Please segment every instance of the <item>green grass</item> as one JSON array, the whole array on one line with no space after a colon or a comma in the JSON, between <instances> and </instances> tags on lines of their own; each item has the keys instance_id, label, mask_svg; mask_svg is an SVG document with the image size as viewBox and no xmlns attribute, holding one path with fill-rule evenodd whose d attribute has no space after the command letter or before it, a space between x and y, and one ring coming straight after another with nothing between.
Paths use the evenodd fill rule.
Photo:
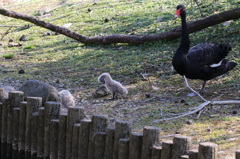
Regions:
<instances>
[{"instance_id":1,"label":"green grass","mask_svg":"<svg viewBox=\"0 0 240 159\"><path fill-rule=\"evenodd\" d=\"M179 44L179 39L168 41L160 41L152 43L147 43L137 46L125 44L107 45L85 45L63 35L57 35L51 31L31 24L27 22L7 17L0 16L0 24L18 26L30 25L32 27L22 29L14 27L9 31L13 32L5 35L1 42L0 53L1 69L0 84L14 84L18 86L28 79L37 79L51 84L60 89L69 89L77 100L78 104L85 107L86 114L98 113L103 114L108 114L109 117L132 121L134 130L140 132L145 125L159 126L162 130L162 135L173 134L177 131L184 135L192 136L195 144L200 142L211 141L219 144L219 149L225 151L231 157L236 149L240 149L239 144L239 114L233 116L231 111L240 109L238 105L215 106L204 111L198 120L195 120L196 114L175 120L157 123L151 122L158 119L169 117L173 114L186 112L202 103L198 97L185 97L191 91L186 88L182 77L171 70L171 59ZM114 34L153 35L168 31L180 25L180 19L174 19L176 1L170 0L157 1L151 0L109 1L105 0L93 2L87 0L80 2L76 0L68 0L62 5L56 0L47 3L42 0L31 0L33 1L14 2L14 5L8 4L4 8L32 16L38 16L38 10L45 10L53 15L42 20L57 25L62 26L67 23L72 23L69 29L83 35L90 36L97 36ZM233 48L228 58L240 64L240 49L239 45L240 35L234 32L239 30L240 19L236 19L230 26L224 26L223 23L203 29L190 35L192 46L202 42L230 42ZM239 91L240 87L239 65L231 71L222 76L212 80L206 86L206 92L203 96L209 100L216 99L221 100L240 99ZM97 81L97 77L104 72L109 72L115 80L119 81L125 85L129 91L127 99L107 102L106 98L95 99L90 95L100 85ZM207 16L238 7L240 2L234 1L219 0L213 5L212 1L203 0L200 4L203 15ZM199 10L194 1L181 1L177 3L187 5L187 21L191 22L202 18ZM9 39L13 39L16 44L23 34L29 41L21 42L24 46L8 48L7 46ZM151 82L155 89L151 89L149 81L143 81L140 73L149 73ZM198 91L202 81L194 80L189 80L189 84ZM162 98L146 98L144 93L154 93ZM0 27L0 33L5 33L8 27ZM192 125L187 125L185 121L190 119L194 121ZM26 73L21 75L16 72L23 68ZM10 55L14 56L11 60L3 58ZM208 116L218 114L212 118ZM108 18L108 22L103 21ZM210 133L206 130L210 128ZM88 12L89 7L92 11ZM60 83L55 82L59 79ZM186 102L181 103L182 99ZM160 18L160 22L156 21ZM4 70L12 70L7 72Z\"/></svg>"},{"instance_id":2,"label":"green grass","mask_svg":"<svg viewBox=\"0 0 240 159\"><path fill-rule=\"evenodd\" d=\"M1 56L6 59L13 59L14 58L14 54L9 54Z\"/></svg>"}]
</instances>

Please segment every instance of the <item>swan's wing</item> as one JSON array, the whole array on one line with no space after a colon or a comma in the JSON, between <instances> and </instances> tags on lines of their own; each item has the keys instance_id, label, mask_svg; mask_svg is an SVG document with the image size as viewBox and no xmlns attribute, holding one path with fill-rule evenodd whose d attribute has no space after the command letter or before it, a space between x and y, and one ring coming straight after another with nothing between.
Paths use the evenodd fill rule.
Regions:
<instances>
[{"instance_id":1,"label":"swan's wing","mask_svg":"<svg viewBox=\"0 0 240 159\"><path fill-rule=\"evenodd\" d=\"M212 43L214 44L206 43L201 43L189 49L189 51L187 55L187 58L189 61L196 62L203 66L206 65L208 66L219 63L225 57L231 49L231 48L230 44L224 44Z\"/></svg>"}]
</instances>

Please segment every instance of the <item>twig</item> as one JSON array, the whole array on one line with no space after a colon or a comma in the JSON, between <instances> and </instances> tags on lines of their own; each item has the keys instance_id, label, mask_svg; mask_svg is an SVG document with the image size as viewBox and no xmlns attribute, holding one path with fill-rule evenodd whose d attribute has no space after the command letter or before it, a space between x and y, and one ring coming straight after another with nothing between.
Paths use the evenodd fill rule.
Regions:
<instances>
[{"instance_id":1,"label":"twig","mask_svg":"<svg viewBox=\"0 0 240 159\"><path fill-rule=\"evenodd\" d=\"M204 16L200 7L197 1L198 0L194 0L194 1L197 5L200 11L201 16L204 17Z\"/></svg>"},{"instance_id":2,"label":"twig","mask_svg":"<svg viewBox=\"0 0 240 159\"><path fill-rule=\"evenodd\" d=\"M240 104L240 101L238 100L227 100L225 101L214 101L210 104L217 105L233 104Z\"/></svg>"},{"instance_id":3,"label":"twig","mask_svg":"<svg viewBox=\"0 0 240 159\"><path fill-rule=\"evenodd\" d=\"M183 76L185 80L186 85L190 90L196 94L205 102L209 101L204 98L197 92L189 86L187 79L184 74Z\"/></svg>"},{"instance_id":4,"label":"twig","mask_svg":"<svg viewBox=\"0 0 240 159\"><path fill-rule=\"evenodd\" d=\"M12 27L11 25L6 32L2 35L1 41L2 41L5 35L9 33L9 32Z\"/></svg>"},{"instance_id":5,"label":"twig","mask_svg":"<svg viewBox=\"0 0 240 159\"><path fill-rule=\"evenodd\" d=\"M217 105L233 104L240 104L240 101L238 100L229 100L225 101L207 101L201 104L197 107L196 108L195 110L191 111L188 112L181 115L170 118L168 118L152 121L154 122L158 122L171 120L175 119L189 115L193 114L201 110L205 107L210 104Z\"/></svg>"},{"instance_id":6,"label":"twig","mask_svg":"<svg viewBox=\"0 0 240 159\"><path fill-rule=\"evenodd\" d=\"M189 115L190 115L199 111L203 108L211 103L211 101L207 101L203 103L194 110L183 114L175 117L162 119L153 121L154 122L158 122L170 120L175 119Z\"/></svg>"}]
</instances>

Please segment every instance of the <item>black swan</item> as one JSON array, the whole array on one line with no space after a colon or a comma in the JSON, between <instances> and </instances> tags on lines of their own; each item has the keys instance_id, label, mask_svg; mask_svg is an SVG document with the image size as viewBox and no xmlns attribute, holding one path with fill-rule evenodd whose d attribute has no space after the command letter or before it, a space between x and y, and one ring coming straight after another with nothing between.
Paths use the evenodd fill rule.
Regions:
<instances>
[{"instance_id":1,"label":"black swan","mask_svg":"<svg viewBox=\"0 0 240 159\"><path fill-rule=\"evenodd\" d=\"M224 44L214 43L200 43L195 46L190 48L190 41L187 27L186 18L186 11L184 5L178 5L177 8L175 18L177 18L180 14L182 25L182 36L180 45L174 55L172 60L172 64L175 70L181 75L190 79L199 79L203 80L203 84L200 93L202 93L205 85L207 81L212 79L225 73L234 68L238 64L227 59L224 59L225 56L227 56L229 51L231 51L231 47L229 43Z\"/></svg>"},{"instance_id":2,"label":"black swan","mask_svg":"<svg viewBox=\"0 0 240 159\"><path fill-rule=\"evenodd\" d=\"M126 88L120 83L112 79L112 78L109 73L102 73L98 78L98 82L104 84L108 91L113 95L112 99L116 99L118 97L122 96L126 94L128 94L128 92Z\"/></svg>"}]
</instances>

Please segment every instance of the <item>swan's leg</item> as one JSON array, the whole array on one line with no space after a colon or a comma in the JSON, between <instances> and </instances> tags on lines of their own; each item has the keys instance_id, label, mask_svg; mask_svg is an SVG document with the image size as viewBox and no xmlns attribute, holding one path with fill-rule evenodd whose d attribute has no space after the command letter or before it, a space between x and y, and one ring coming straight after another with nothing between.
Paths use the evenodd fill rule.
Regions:
<instances>
[{"instance_id":1,"label":"swan's leg","mask_svg":"<svg viewBox=\"0 0 240 159\"><path fill-rule=\"evenodd\" d=\"M206 102L208 100L205 99L197 92L189 86L187 79L184 74L183 76L185 80L186 85L189 89L200 97L200 98Z\"/></svg>"},{"instance_id":2,"label":"swan's leg","mask_svg":"<svg viewBox=\"0 0 240 159\"><path fill-rule=\"evenodd\" d=\"M206 85L207 81L203 81L202 87L200 91L200 94L203 94L205 85Z\"/></svg>"},{"instance_id":3,"label":"swan's leg","mask_svg":"<svg viewBox=\"0 0 240 159\"><path fill-rule=\"evenodd\" d=\"M108 99L111 100L115 100L116 98L115 92L114 94L113 92L112 98Z\"/></svg>"}]
</instances>

